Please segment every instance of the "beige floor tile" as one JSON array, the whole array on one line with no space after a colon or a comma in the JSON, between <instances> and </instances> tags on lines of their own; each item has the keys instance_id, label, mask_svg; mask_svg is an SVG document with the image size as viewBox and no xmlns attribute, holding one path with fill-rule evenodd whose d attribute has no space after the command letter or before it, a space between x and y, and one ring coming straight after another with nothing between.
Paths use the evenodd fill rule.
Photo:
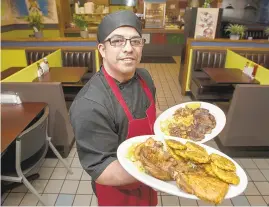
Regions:
<instances>
[{"instance_id":1,"label":"beige floor tile","mask_svg":"<svg viewBox=\"0 0 269 207\"><path fill-rule=\"evenodd\" d=\"M19 186L12 189L11 192L16 193L14 192L19 193L25 193L29 190L28 189L23 183L19 185Z\"/></svg>"},{"instance_id":2,"label":"beige floor tile","mask_svg":"<svg viewBox=\"0 0 269 207\"><path fill-rule=\"evenodd\" d=\"M240 162L243 168L248 168L253 169L257 168L257 166L252 159L245 158L242 158L241 160L240 158Z\"/></svg>"},{"instance_id":3,"label":"beige floor tile","mask_svg":"<svg viewBox=\"0 0 269 207\"><path fill-rule=\"evenodd\" d=\"M161 105L159 106L161 111L164 111L168 109L168 105Z\"/></svg>"},{"instance_id":4,"label":"beige floor tile","mask_svg":"<svg viewBox=\"0 0 269 207\"><path fill-rule=\"evenodd\" d=\"M269 163L264 159L253 159L253 160L259 169L269 169Z\"/></svg>"},{"instance_id":5,"label":"beige floor tile","mask_svg":"<svg viewBox=\"0 0 269 207\"><path fill-rule=\"evenodd\" d=\"M91 181L80 181L77 192L77 194L85 194L83 195L89 194L93 194L92 185L91 186Z\"/></svg>"},{"instance_id":6,"label":"beige floor tile","mask_svg":"<svg viewBox=\"0 0 269 207\"><path fill-rule=\"evenodd\" d=\"M265 201L268 206L269 204L269 196L263 196L263 198Z\"/></svg>"},{"instance_id":7,"label":"beige floor tile","mask_svg":"<svg viewBox=\"0 0 269 207\"><path fill-rule=\"evenodd\" d=\"M78 168L82 168L81 164L80 163L79 158L74 158L72 162L71 167Z\"/></svg>"},{"instance_id":8,"label":"beige floor tile","mask_svg":"<svg viewBox=\"0 0 269 207\"><path fill-rule=\"evenodd\" d=\"M52 179L61 180L66 178L67 172L66 168L55 168L52 174L50 179Z\"/></svg>"},{"instance_id":9,"label":"beige floor tile","mask_svg":"<svg viewBox=\"0 0 269 207\"><path fill-rule=\"evenodd\" d=\"M33 194L27 193L22 200L20 204L20 206L36 206L38 202L38 198Z\"/></svg>"},{"instance_id":10,"label":"beige floor tile","mask_svg":"<svg viewBox=\"0 0 269 207\"><path fill-rule=\"evenodd\" d=\"M63 159L65 160L69 167L71 166L73 159L74 158L67 158ZM60 160L59 161L56 166L56 167L60 167L63 168L64 166Z\"/></svg>"},{"instance_id":11,"label":"beige floor tile","mask_svg":"<svg viewBox=\"0 0 269 207\"><path fill-rule=\"evenodd\" d=\"M72 148L76 148L76 143L75 141L72 147Z\"/></svg>"},{"instance_id":12,"label":"beige floor tile","mask_svg":"<svg viewBox=\"0 0 269 207\"><path fill-rule=\"evenodd\" d=\"M261 171L264 176L267 180L268 182L269 180L269 170L265 169L267 170L261 169Z\"/></svg>"},{"instance_id":13,"label":"beige floor tile","mask_svg":"<svg viewBox=\"0 0 269 207\"><path fill-rule=\"evenodd\" d=\"M59 194L42 194L41 196L48 206L54 206L56 202L58 195ZM42 206L43 205L39 202L38 201L38 206Z\"/></svg>"},{"instance_id":14,"label":"beige floor tile","mask_svg":"<svg viewBox=\"0 0 269 207\"><path fill-rule=\"evenodd\" d=\"M268 195L269 195L269 183L267 182L254 182L254 183L261 194L261 195L265 195L263 196Z\"/></svg>"},{"instance_id":15,"label":"beige floor tile","mask_svg":"<svg viewBox=\"0 0 269 207\"><path fill-rule=\"evenodd\" d=\"M67 180L80 180L82 175L83 169L81 168L71 168L73 173L73 174L68 173L66 177Z\"/></svg>"},{"instance_id":16,"label":"beige floor tile","mask_svg":"<svg viewBox=\"0 0 269 207\"><path fill-rule=\"evenodd\" d=\"M179 198L176 196L162 196L162 205L165 206L179 206Z\"/></svg>"},{"instance_id":17,"label":"beige floor tile","mask_svg":"<svg viewBox=\"0 0 269 207\"><path fill-rule=\"evenodd\" d=\"M90 175L84 170L83 171L82 175L81 180L92 180Z\"/></svg>"},{"instance_id":18,"label":"beige floor tile","mask_svg":"<svg viewBox=\"0 0 269 207\"><path fill-rule=\"evenodd\" d=\"M92 195L76 195L73 203L73 206L90 206L92 197Z\"/></svg>"},{"instance_id":19,"label":"beige floor tile","mask_svg":"<svg viewBox=\"0 0 269 207\"><path fill-rule=\"evenodd\" d=\"M201 200L197 200L198 206L216 206L214 204Z\"/></svg>"},{"instance_id":20,"label":"beige floor tile","mask_svg":"<svg viewBox=\"0 0 269 207\"><path fill-rule=\"evenodd\" d=\"M19 206L19 205L23 198L25 194L26 193L9 193L9 194L5 200L3 204L3 206Z\"/></svg>"},{"instance_id":21,"label":"beige floor tile","mask_svg":"<svg viewBox=\"0 0 269 207\"><path fill-rule=\"evenodd\" d=\"M266 202L264 200L262 196L247 196L247 198L251 206L266 206Z\"/></svg>"},{"instance_id":22,"label":"beige floor tile","mask_svg":"<svg viewBox=\"0 0 269 207\"><path fill-rule=\"evenodd\" d=\"M91 206L98 206L98 201L96 196L94 195L93 194L91 202Z\"/></svg>"},{"instance_id":23,"label":"beige floor tile","mask_svg":"<svg viewBox=\"0 0 269 207\"><path fill-rule=\"evenodd\" d=\"M180 197L179 200L181 206L197 206L197 201L193 199L189 199Z\"/></svg>"},{"instance_id":24,"label":"beige floor tile","mask_svg":"<svg viewBox=\"0 0 269 207\"><path fill-rule=\"evenodd\" d=\"M77 151L77 149L76 148L72 148L69 153L68 157L66 158L74 158L75 154Z\"/></svg>"},{"instance_id":25,"label":"beige floor tile","mask_svg":"<svg viewBox=\"0 0 269 207\"><path fill-rule=\"evenodd\" d=\"M220 204L216 206L233 206L233 205L230 199L227 199L223 200L224 201Z\"/></svg>"},{"instance_id":26,"label":"beige floor tile","mask_svg":"<svg viewBox=\"0 0 269 207\"><path fill-rule=\"evenodd\" d=\"M246 170L252 181L267 181L265 177L263 175L259 169L246 169Z\"/></svg>"},{"instance_id":27,"label":"beige floor tile","mask_svg":"<svg viewBox=\"0 0 269 207\"><path fill-rule=\"evenodd\" d=\"M65 194L76 194L78 188L79 182L80 181L70 180L65 180L61 189L60 193Z\"/></svg>"},{"instance_id":28,"label":"beige floor tile","mask_svg":"<svg viewBox=\"0 0 269 207\"><path fill-rule=\"evenodd\" d=\"M78 152L76 152L74 157L78 158L79 156L78 157Z\"/></svg>"},{"instance_id":29,"label":"beige floor tile","mask_svg":"<svg viewBox=\"0 0 269 207\"><path fill-rule=\"evenodd\" d=\"M49 194L52 193L60 193L60 191L64 182L64 180L49 180L49 181L44 191L44 193L48 194L49 192Z\"/></svg>"},{"instance_id":30,"label":"beige floor tile","mask_svg":"<svg viewBox=\"0 0 269 207\"><path fill-rule=\"evenodd\" d=\"M32 183L32 185L36 190L38 193L43 193L46 186L48 184L49 180L34 180ZM28 191L28 193L31 193L31 191Z\"/></svg>"},{"instance_id":31,"label":"beige floor tile","mask_svg":"<svg viewBox=\"0 0 269 207\"><path fill-rule=\"evenodd\" d=\"M47 167L52 168L56 167L57 163L58 163L58 159L56 158L46 158L44 162L43 163L42 167Z\"/></svg>"},{"instance_id":32,"label":"beige floor tile","mask_svg":"<svg viewBox=\"0 0 269 207\"><path fill-rule=\"evenodd\" d=\"M244 194L248 196L249 195L260 195L260 193L253 182L248 182L248 185L245 191L244 190Z\"/></svg>"},{"instance_id":33,"label":"beige floor tile","mask_svg":"<svg viewBox=\"0 0 269 207\"><path fill-rule=\"evenodd\" d=\"M51 176L54 170L54 168L41 167L38 173L39 173L39 179L50 179Z\"/></svg>"}]
</instances>

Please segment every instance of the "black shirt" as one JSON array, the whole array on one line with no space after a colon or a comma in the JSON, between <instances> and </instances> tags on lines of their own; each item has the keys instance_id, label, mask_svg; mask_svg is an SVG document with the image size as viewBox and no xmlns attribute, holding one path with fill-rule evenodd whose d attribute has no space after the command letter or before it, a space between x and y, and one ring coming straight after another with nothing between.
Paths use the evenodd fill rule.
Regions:
<instances>
[{"instance_id":1,"label":"black shirt","mask_svg":"<svg viewBox=\"0 0 269 207\"><path fill-rule=\"evenodd\" d=\"M110 163L117 159L116 153L119 145L126 140L128 129L128 120L123 109L117 100L107 82L101 68L81 90L72 104L70 108L70 114L71 122L75 135L77 145L78 155L83 168L95 181L98 178ZM137 69L135 75L128 81L124 83L120 83L115 80L129 109L135 119L146 117L146 111L150 104L150 103L138 79L138 73L149 87L154 97L155 97L156 91L153 81L147 70L143 69Z\"/></svg>"}]
</instances>

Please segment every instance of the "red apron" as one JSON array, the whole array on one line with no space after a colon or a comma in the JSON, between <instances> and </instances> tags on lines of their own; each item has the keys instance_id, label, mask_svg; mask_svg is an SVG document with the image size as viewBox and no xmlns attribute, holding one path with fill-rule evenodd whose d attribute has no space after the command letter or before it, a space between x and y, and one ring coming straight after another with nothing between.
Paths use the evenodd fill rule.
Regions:
<instances>
[{"instance_id":1,"label":"red apron","mask_svg":"<svg viewBox=\"0 0 269 207\"><path fill-rule=\"evenodd\" d=\"M139 182L124 186L111 186L101 185L96 182L96 192L99 206L156 206L158 201L157 200L157 192L148 186L140 182ZM124 110L126 115L128 119L128 132L127 139L137 136L144 135L149 135L153 134L153 127L156 117L156 110L154 100L150 90L144 80L139 76L139 80L150 102L150 106L146 111L146 117L141 119L134 119L126 103L123 98L121 93L118 87L112 77L108 74L104 68L103 69L104 75L108 83L117 99Z\"/></svg>"}]
</instances>

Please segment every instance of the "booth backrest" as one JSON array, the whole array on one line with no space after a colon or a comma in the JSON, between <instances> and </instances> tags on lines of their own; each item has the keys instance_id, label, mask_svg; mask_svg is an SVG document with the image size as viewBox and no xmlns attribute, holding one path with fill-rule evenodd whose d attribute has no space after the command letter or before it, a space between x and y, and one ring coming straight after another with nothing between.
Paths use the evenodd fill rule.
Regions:
<instances>
[{"instance_id":1,"label":"booth backrest","mask_svg":"<svg viewBox=\"0 0 269 207\"><path fill-rule=\"evenodd\" d=\"M95 68L93 68L94 66L93 64L95 60L93 59L94 55L94 51L64 51L63 49L62 54L62 62L64 67L68 67L72 66L77 67L88 67L88 72L93 72Z\"/></svg>"},{"instance_id":2,"label":"booth backrest","mask_svg":"<svg viewBox=\"0 0 269 207\"><path fill-rule=\"evenodd\" d=\"M198 50L194 49L193 52L193 63L192 70L195 71L199 71L203 68L207 67L214 68L220 68L224 67L225 63L226 55L226 50Z\"/></svg>"},{"instance_id":3,"label":"booth backrest","mask_svg":"<svg viewBox=\"0 0 269 207\"><path fill-rule=\"evenodd\" d=\"M233 50L233 51L246 58L268 69L269 69L269 51L241 51Z\"/></svg>"},{"instance_id":4,"label":"booth backrest","mask_svg":"<svg viewBox=\"0 0 269 207\"><path fill-rule=\"evenodd\" d=\"M228 110L226 124L224 129L219 136L223 145L228 146L269 146L269 129L268 125L269 121L269 112L268 108L269 104L269 85L250 85L240 84L236 86L231 103Z\"/></svg>"},{"instance_id":5,"label":"booth backrest","mask_svg":"<svg viewBox=\"0 0 269 207\"><path fill-rule=\"evenodd\" d=\"M29 50L24 51L26 52L27 64L30 65L35 62L54 52L55 51L45 51Z\"/></svg>"},{"instance_id":6,"label":"booth backrest","mask_svg":"<svg viewBox=\"0 0 269 207\"><path fill-rule=\"evenodd\" d=\"M73 131L68 114L66 106L62 87L61 83L54 82L44 83L46 82L17 83L7 82L9 83L1 83L2 91L12 91L18 93L23 103L24 102L44 102L48 104L50 112L49 117L49 134L52 138L52 142L56 145L57 148L64 157L68 156L70 150L74 139L74 135Z\"/></svg>"}]
</instances>

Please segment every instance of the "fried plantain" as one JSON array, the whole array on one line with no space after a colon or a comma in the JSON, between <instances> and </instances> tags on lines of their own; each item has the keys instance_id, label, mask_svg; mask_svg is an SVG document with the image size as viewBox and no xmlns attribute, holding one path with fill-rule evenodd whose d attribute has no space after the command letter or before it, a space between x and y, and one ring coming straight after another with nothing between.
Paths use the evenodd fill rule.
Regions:
<instances>
[{"instance_id":1,"label":"fried plantain","mask_svg":"<svg viewBox=\"0 0 269 207\"><path fill-rule=\"evenodd\" d=\"M201 146L199 146L199 145L192 142L187 141L185 145L186 145L187 149L193 151L199 151L199 152L207 154L207 151Z\"/></svg>"},{"instance_id":2,"label":"fried plantain","mask_svg":"<svg viewBox=\"0 0 269 207\"><path fill-rule=\"evenodd\" d=\"M207 163L209 164L203 164L203 167L208 175L215 177L216 177L216 176L213 171L212 168L211 164Z\"/></svg>"},{"instance_id":3,"label":"fried plantain","mask_svg":"<svg viewBox=\"0 0 269 207\"><path fill-rule=\"evenodd\" d=\"M168 146L167 145L167 150L170 155L176 160L181 161L185 160L184 159L176 154L175 151Z\"/></svg>"},{"instance_id":4,"label":"fried plantain","mask_svg":"<svg viewBox=\"0 0 269 207\"><path fill-rule=\"evenodd\" d=\"M208 163L210 160L209 156L205 154L198 151L190 151L186 150L184 154L186 157L188 159L195 162L196 163L200 163L200 164L204 163Z\"/></svg>"},{"instance_id":5,"label":"fried plantain","mask_svg":"<svg viewBox=\"0 0 269 207\"><path fill-rule=\"evenodd\" d=\"M213 152L210 156L210 158L215 165L219 168L224 170L231 171L235 172L236 171L236 167L234 163L228 159L224 157L214 153Z\"/></svg>"},{"instance_id":6,"label":"fried plantain","mask_svg":"<svg viewBox=\"0 0 269 207\"><path fill-rule=\"evenodd\" d=\"M175 154L186 160L189 159L187 158L185 152L186 154L186 150L176 150L173 152L177 153Z\"/></svg>"},{"instance_id":7,"label":"fried plantain","mask_svg":"<svg viewBox=\"0 0 269 207\"><path fill-rule=\"evenodd\" d=\"M185 145L178 141L170 139L166 139L165 141L168 146L173 149L184 150L187 148Z\"/></svg>"},{"instance_id":8,"label":"fried plantain","mask_svg":"<svg viewBox=\"0 0 269 207\"><path fill-rule=\"evenodd\" d=\"M231 184L238 185L240 181L240 179L236 174L235 172L227 171L224 170L219 168L213 163L211 163L213 173L216 174L217 177L221 180L227 183Z\"/></svg>"}]
</instances>

